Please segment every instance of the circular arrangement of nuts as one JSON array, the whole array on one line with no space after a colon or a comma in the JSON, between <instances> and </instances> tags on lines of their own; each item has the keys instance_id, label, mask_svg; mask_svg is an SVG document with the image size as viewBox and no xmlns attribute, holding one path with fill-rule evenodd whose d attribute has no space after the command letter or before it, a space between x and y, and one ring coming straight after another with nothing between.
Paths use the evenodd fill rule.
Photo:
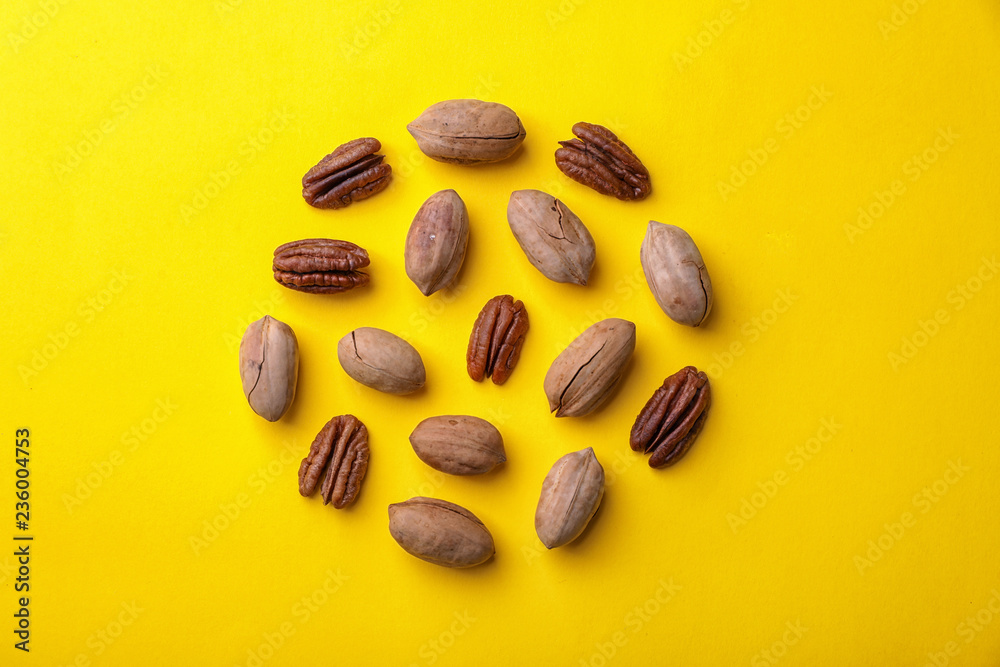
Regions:
<instances>
[{"instance_id":1,"label":"circular arrangement of nuts","mask_svg":"<svg viewBox=\"0 0 1000 667\"><path fill-rule=\"evenodd\" d=\"M555 417L577 417L592 413L609 400L635 349L636 327L629 320L610 318L592 324L554 359L542 387ZM467 99L443 101L428 108L407 127L423 153L438 161L463 165L501 161L516 153L526 134L517 113L502 104ZM586 285L595 259L595 243L585 225L563 202L540 190L513 191L506 210L510 230L532 265L551 281ZM390 534L404 550L422 560L448 567L469 567L489 561L495 552L493 536L470 510L440 499L417 497L388 506ZM690 235L679 227L650 221L640 252L641 267L657 304L675 322L696 328L709 316L713 300L712 286L700 252ZM689 366L666 378L638 414L629 437L630 448L648 454L653 469L673 465L687 453L703 427L712 400L707 374ZM426 297L451 285L463 264L470 232L467 208L458 193L449 189L435 193L421 205L407 233L404 256L406 274ZM604 493L604 471L591 447L558 458L542 483L535 519L536 535L549 550L579 538L597 511ZM298 344L292 328L268 315L248 326L238 351L243 389L252 410L269 422L280 420L294 400L299 364ZM620 200L641 200L651 193L650 174L636 155L606 127L580 122L571 129L576 138L562 143L555 153L556 166L571 179ZM299 469L299 493L308 497L318 488L325 504L341 509L355 502L369 462L368 429L355 415L342 415L331 418L317 435ZM502 435L493 424L472 415L439 415L422 420L408 438L418 459L435 469L451 475L483 475L507 460ZM286 288L309 293L338 293L368 284L369 253L348 240L304 239L283 244L273 251L273 278ZM425 385L426 373L419 352L404 339L381 329L360 326L343 337L336 347L342 369L357 382L387 394L410 394ZM385 190L392 176L376 138L361 138L341 145L305 174L302 194L307 203L318 208L342 208ZM526 305L510 295L499 295L486 302L472 327L466 358L469 378L502 385L515 369L529 326Z\"/></svg>"}]
</instances>

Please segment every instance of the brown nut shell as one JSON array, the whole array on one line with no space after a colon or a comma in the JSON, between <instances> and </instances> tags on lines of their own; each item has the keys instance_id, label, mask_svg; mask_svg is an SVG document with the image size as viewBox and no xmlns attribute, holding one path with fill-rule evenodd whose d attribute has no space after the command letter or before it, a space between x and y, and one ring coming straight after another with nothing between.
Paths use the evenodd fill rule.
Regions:
<instances>
[{"instance_id":1,"label":"brown nut shell","mask_svg":"<svg viewBox=\"0 0 1000 667\"><path fill-rule=\"evenodd\" d=\"M549 279L556 282L586 285L595 260L596 250L594 240L585 225L564 203L545 192L537 190L520 190L512 193L507 206L507 218L511 230L530 263Z\"/></svg>"},{"instance_id":2,"label":"brown nut shell","mask_svg":"<svg viewBox=\"0 0 1000 667\"><path fill-rule=\"evenodd\" d=\"M299 355L296 336L287 324L268 315L248 325L242 339L239 352L240 371L243 389L250 406L257 414L271 422L276 421L287 412L294 398L297 381Z\"/></svg>"},{"instance_id":3,"label":"brown nut shell","mask_svg":"<svg viewBox=\"0 0 1000 667\"><path fill-rule=\"evenodd\" d=\"M677 226L650 221L640 251L640 260L649 287L661 309L674 321L689 326L696 327L703 323L711 311L713 303L713 292L712 283L699 250L689 234Z\"/></svg>"},{"instance_id":4,"label":"brown nut shell","mask_svg":"<svg viewBox=\"0 0 1000 667\"><path fill-rule=\"evenodd\" d=\"M609 318L593 324L579 336L554 360L545 377L544 388L549 404L550 411L555 411L557 417L587 415L601 406L608 398L620 380L635 348L635 326L632 322L617 318Z\"/></svg>"},{"instance_id":5,"label":"brown nut shell","mask_svg":"<svg viewBox=\"0 0 1000 667\"><path fill-rule=\"evenodd\" d=\"M582 533L598 509L604 493L604 471L592 449L588 448L565 455L554 464L544 480L535 516L535 529L542 543L550 549L569 543Z\"/></svg>"},{"instance_id":6,"label":"brown nut shell","mask_svg":"<svg viewBox=\"0 0 1000 667\"><path fill-rule=\"evenodd\" d=\"M499 161L510 157L517 149L525 138L525 132L520 120L514 111L501 104L472 99L457 99L440 102L429 107L416 119L407 125L407 129L416 140L422 152L436 161L459 164L470 164Z\"/></svg>"},{"instance_id":7,"label":"brown nut shell","mask_svg":"<svg viewBox=\"0 0 1000 667\"><path fill-rule=\"evenodd\" d=\"M488 472L506 460L502 436L493 424L478 417L462 415L442 415L428 418L420 422L410 435L409 440L417 456L431 467L446 473L456 475L474 475Z\"/></svg>"},{"instance_id":8,"label":"brown nut shell","mask_svg":"<svg viewBox=\"0 0 1000 667\"><path fill-rule=\"evenodd\" d=\"M426 200L417 213L409 229L406 239L404 257L406 274L425 296L449 286L455 279L464 261L469 235L469 220L465 204L459 195L452 189L437 192Z\"/></svg>"},{"instance_id":9,"label":"brown nut shell","mask_svg":"<svg viewBox=\"0 0 1000 667\"><path fill-rule=\"evenodd\" d=\"M488 529L473 513L458 505L442 500L424 497L415 497L403 502L389 505L389 529L392 536L401 547L411 555L434 564L454 568L465 568L481 564L489 560L495 553L494 541Z\"/></svg>"},{"instance_id":10,"label":"brown nut shell","mask_svg":"<svg viewBox=\"0 0 1000 667\"><path fill-rule=\"evenodd\" d=\"M338 359L345 372L355 380L376 390L392 394L408 394L416 391L424 385L426 377L423 362L418 352L405 340L387 331L371 327L361 327L345 335L338 343Z\"/></svg>"}]
</instances>

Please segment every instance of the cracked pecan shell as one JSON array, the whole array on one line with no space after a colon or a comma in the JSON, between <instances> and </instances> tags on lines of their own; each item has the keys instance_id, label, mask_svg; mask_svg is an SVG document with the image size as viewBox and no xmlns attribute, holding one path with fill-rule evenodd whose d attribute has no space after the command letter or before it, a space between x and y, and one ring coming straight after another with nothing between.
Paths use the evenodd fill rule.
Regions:
<instances>
[{"instance_id":1,"label":"cracked pecan shell","mask_svg":"<svg viewBox=\"0 0 1000 667\"><path fill-rule=\"evenodd\" d=\"M685 455L692 445L703 427L711 402L710 384L707 375L692 366L687 366L665 380L639 413L630 433L630 445L633 450L651 454L649 461L650 467L658 468L672 465Z\"/></svg>"},{"instance_id":2,"label":"cracked pecan shell","mask_svg":"<svg viewBox=\"0 0 1000 667\"><path fill-rule=\"evenodd\" d=\"M382 392L400 395L412 393L424 386L426 378L425 368L417 350L403 339L387 331L371 327L360 327L344 336L338 343L337 353L340 364L347 374L360 383Z\"/></svg>"},{"instance_id":3,"label":"cracked pecan shell","mask_svg":"<svg viewBox=\"0 0 1000 667\"><path fill-rule=\"evenodd\" d=\"M353 415L341 415L333 418L325 425L316 437L307 456L303 459L298 473L300 494L306 497L312 496L319 484L324 504L333 504L335 508L341 509L353 503L359 492L361 484L367 470L370 455L367 427Z\"/></svg>"},{"instance_id":4,"label":"cracked pecan shell","mask_svg":"<svg viewBox=\"0 0 1000 667\"><path fill-rule=\"evenodd\" d=\"M650 221L640 251L641 264L649 287L661 309L674 321L684 325L696 327L702 324L711 311L713 303L713 292L712 283L699 250L688 233L676 226Z\"/></svg>"},{"instance_id":5,"label":"cracked pecan shell","mask_svg":"<svg viewBox=\"0 0 1000 667\"><path fill-rule=\"evenodd\" d=\"M369 265L370 261L366 250L350 242L330 239L305 239L281 245L275 250L272 267L275 280L287 288L308 293L337 293L368 284L369 276L359 270Z\"/></svg>"},{"instance_id":6,"label":"cracked pecan shell","mask_svg":"<svg viewBox=\"0 0 1000 667\"><path fill-rule=\"evenodd\" d=\"M551 195L539 190L520 190L512 193L508 203L507 216L510 229L531 264L549 279L558 282L586 285L595 259L596 250L594 240L583 222L562 202Z\"/></svg>"},{"instance_id":7,"label":"cracked pecan shell","mask_svg":"<svg viewBox=\"0 0 1000 667\"><path fill-rule=\"evenodd\" d=\"M520 300L515 301L511 295L500 295L489 300L480 313L474 325L470 338L466 358L468 375L478 382L489 376L494 384L501 385L509 378L519 358L529 324L526 309Z\"/></svg>"},{"instance_id":8,"label":"cracked pecan shell","mask_svg":"<svg viewBox=\"0 0 1000 667\"><path fill-rule=\"evenodd\" d=\"M381 148L380 142L373 138L360 138L342 145L326 156L305 174L302 180L304 200L312 206L325 209L343 208L354 202L373 196L387 187L391 179L391 167L383 162L385 156L376 154Z\"/></svg>"},{"instance_id":9,"label":"cracked pecan shell","mask_svg":"<svg viewBox=\"0 0 1000 667\"><path fill-rule=\"evenodd\" d=\"M640 200L648 196L651 190L649 172L634 153L610 130L602 126L584 122L574 124L572 130L577 139L559 142L561 146L555 153L555 160L559 169L570 178L599 192L623 200Z\"/></svg>"},{"instance_id":10,"label":"cracked pecan shell","mask_svg":"<svg viewBox=\"0 0 1000 667\"><path fill-rule=\"evenodd\" d=\"M592 325L581 334L554 360L545 377L543 386L548 400L550 412L555 411L557 417L574 417L588 415L606 402L619 382L635 348L635 323L617 318L608 318Z\"/></svg>"}]
</instances>

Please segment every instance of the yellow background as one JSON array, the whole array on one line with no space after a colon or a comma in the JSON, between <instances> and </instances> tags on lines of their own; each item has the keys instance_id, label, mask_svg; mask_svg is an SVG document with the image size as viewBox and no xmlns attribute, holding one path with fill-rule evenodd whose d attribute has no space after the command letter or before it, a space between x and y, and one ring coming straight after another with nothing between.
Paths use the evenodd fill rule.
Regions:
<instances>
[{"instance_id":1,"label":"yellow background","mask_svg":"<svg viewBox=\"0 0 1000 667\"><path fill-rule=\"evenodd\" d=\"M997 665L1000 660L997 410L998 232L1000 8L994 0L833 3L745 0L683 3L552 0L521 5L387 0L313 3L243 0L167 3L8 0L0 11L1 156L0 276L4 285L2 420L0 564L0 663L18 665L550 664L555 665ZM541 380L556 354L591 322L612 315L637 323L636 354L612 403L588 418L558 420L548 415ZM475 169L424 159L404 126L433 102L462 96L502 102L518 112L528 137L514 159ZM551 283L529 265L506 226L505 207L512 189L547 189L581 217L597 242L597 265L587 288ZM406 555L388 534L386 506L420 493L472 509L493 532L498 553L492 563L464 572L435 567ZM654 471L626 443L633 418L663 378L689 363L711 372L715 405L699 442L677 467ZM702 329L677 326L658 309L638 269L638 249L650 218L684 227L700 246L716 291L715 309ZM469 208L472 240L455 288L425 299L403 273L404 233L423 199L444 187L457 189ZM281 422L270 424L250 412L240 388L236 348L246 325L266 312L291 325L299 338L302 362L296 402ZM547 553L533 531L533 514L542 479L557 457L591 445L608 472L606 497L589 530L573 545ZM357 504L344 512L298 496L296 467L322 424L343 412L357 414L371 429L372 462ZM580 119L613 128L650 168L654 194L642 202L618 202L564 178L551 154ZM463 412L492 420L504 435L509 462L484 478L445 478L416 459L406 438L421 418ZM338 297L284 291L270 276L270 254L279 243L315 236L348 239L371 252L371 286ZM342 211L315 211L300 197L301 174L339 144L361 136L377 136L394 171L391 189ZM410 339L427 364L427 390L407 398L379 394L349 379L336 361L335 341L358 325L382 327ZM465 376L464 351L473 320L488 298L504 292L524 300L532 321L521 361L507 385L475 384ZM13 649L14 429L31 428L31 653Z\"/></svg>"}]
</instances>

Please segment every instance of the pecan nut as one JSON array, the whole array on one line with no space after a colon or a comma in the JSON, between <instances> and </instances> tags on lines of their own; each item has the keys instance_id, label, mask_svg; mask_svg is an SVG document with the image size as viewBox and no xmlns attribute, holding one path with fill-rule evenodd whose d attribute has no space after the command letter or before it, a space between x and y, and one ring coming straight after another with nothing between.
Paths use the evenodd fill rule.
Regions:
<instances>
[{"instance_id":1,"label":"pecan nut","mask_svg":"<svg viewBox=\"0 0 1000 667\"><path fill-rule=\"evenodd\" d=\"M469 236L469 221L466 207L460 196L452 189L437 192L426 200L417 213L407 233L404 254L405 270L407 275L426 297L452 284L464 262Z\"/></svg>"},{"instance_id":2,"label":"pecan nut","mask_svg":"<svg viewBox=\"0 0 1000 667\"><path fill-rule=\"evenodd\" d=\"M400 395L413 393L425 385L426 371L418 351L405 340L387 331L371 327L360 327L348 333L338 342L337 351L339 362L346 373L360 383L382 392Z\"/></svg>"},{"instance_id":3,"label":"pecan nut","mask_svg":"<svg viewBox=\"0 0 1000 667\"><path fill-rule=\"evenodd\" d=\"M273 269L275 280L287 288L308 293L337 293L368 284L369 276L359 270L370 263L367 251L348 241L325 239L305 239L280 245L274 252Z\"/></svg>"},{"instance_id":4,"label":"pecan nut","mask_svg":"<svg viewBox=\"0 0 1000 667\"><path fill-rule=\"evenodd\" d=\"M388 509L390 534L401 547L410 554L425 561L445 567L460 568L472 567L486 562L494 556L495 546L491 533L479 518L463 507L447 501L425 497L415 497L406 501L389 505Z\"/></svg>"},{"instance_id":5,"label":"pecan nut","mask_svg":"<svg viewBox=\"0 0 1000 667\"><path fill-rule=\"evenodd\" d=\"M511 230L530 263L549 279L558 282L586 285L595 259L595 243L586 226L563 202L544 192L537 190L520 190L512 193L508 203L507 218Z\"/></svg>"},{"instance_id":6,"label":"pecan nut","mask_svg":"<svg viewBox=\"0 0 1000 667\"><path fill-rule=\"evenodd\" d=\"M525 130L516 113L505 105L473 99L456 99L439 102L428 108L416 119L407 125L407 129L417 142L420 149L427 156L441 162L465 165L500 161L514 154L525 138Z\"/></svg>"},{"instance_id":7,"label":"pecan nut","mask_svg":"<svg viewBox=\"0 0 1000 667\"><path fill-rule=\"evenodd\" d=\"M641 200L650 194L651 188L648 171L638 158L615 134L605 127L591 123L579 122L574 125L572 130L577 139L559 142L562 147L555 152L556 163L560 170L570 178L603 194L610 195L622 200Z\"/></svg>"},{"instance_id":8,"label":"pecan nut","mask_svg":"<svg viewBox=\"0 0 1000 667\"><path fill-rule=\"evenodd\" d=\"M640 260L649 288L661 309L675 322L694 327L701 325L710 313L713 303L713 292L712 283L701 254L693 240L687 232L676 226L650 221L640 251Z\"/></svg>"},{"instance_id":9,"label":"pecan nut","mask_svg":"<svg viewBox=\"0 0 1000 667\"><path fill-rule=\"evenodd\" d=\"M581 334L554 360L545 377L543 387L548 399L550 412L555 412L557 417L575 417L588 415L606 402L620 381L635 348L636 330L634 323L618 318L608 318L592 325Z\"/></svg>"},{"instance_id":10,"label":"pecan nut","mask_svg":"<svg viewBox=\"0 0 1000 667\"><path fill-rule=\"evenodd\" d=\"M506 460L502 436L495 426L484 419L467 415L442 415L424 419L410 434L409 439L415 453L424 462L436 470L455 475L474 475L487 473Z\"/></svg>"},{"instance_id":11,"label":"pecan nut","mask_svg":"<svg viewBox=\"0 0 1000 667\"><path fill-rule=\"evenodd\" d=\"M353 503L357 496L368 466L370 454L367 427L353 415L341 415L331 419L321 430L311 445L308 455L303 459L298 473L300 494L307 497L312 495L323 476L320 492L325 504L333 503L335 508L341 509Z\"/></svg>"},{"instance_id":12,"label":"pecan nut","mask_svg":"<svg viewBox=\"0 0 1000 667\"><path fill-rule=\"evenodd\" d=\"M470 377L477 382L488 376L497 385L503 384L509 377L518 361L529 324L526 310L521 300L515 301L511 295L500 295L489 300L480 313L473 327L466 355L467 370Z\"/></svg>"},{"instance_id":13,"label":"pecan nut","mask_svg":"<svg viewBox=\"0 0 1000 667\"><path fill-rule=\"evenodd\" d=\"M360 138L341 145L307 172L302 179L304 200L312 206L324 209L343 208L354 202L368 198L388 187L391 177L391 167L383 162L385 156L376 154L381 148L380 142L373 138Z\"/></svg>"},{"instance_id":14,"label":"pecan nut","mask_svg":"<svg viewBox=\"0 0 1000 667\"><path fill-rule=\"evenodd\" d=\"M699 434L706 420L711 401L710 383L706 374L691 366L687 366L665 380L662 386L656 390L637 417L630 434L630 445L633 450L652 454L649 460L650 467L658 468L672 465L685 455Z\"/></svg>"},{"instance_id":15,"label":"pecan nut","mask_svg":"<svg viewBox=\"0 0 1000 667\"><path fill-rule=\"evenodd\" d=\"M248 325L241 342L239 353L239 363L243 389L252 410L271 422L277 421L287 412L294 398L298 375L299 357L297 339L290 326L268 315Z\"/></svg>"},{"instance_id":16,"label":"pecan nut","mask_svg":"<svg viewBox=\"0 0 1000 667\"><path fill-rule=\"evenodd\" d=\"M537 535L548 549L556 548L572 541L581 535L597 511L603 497L605 485L605 477L603 468L597 459L591 446L583 450L567 454L559 459L552 467L544 480L535 515L535 527Z\"/></svg>"}]
</instances>

